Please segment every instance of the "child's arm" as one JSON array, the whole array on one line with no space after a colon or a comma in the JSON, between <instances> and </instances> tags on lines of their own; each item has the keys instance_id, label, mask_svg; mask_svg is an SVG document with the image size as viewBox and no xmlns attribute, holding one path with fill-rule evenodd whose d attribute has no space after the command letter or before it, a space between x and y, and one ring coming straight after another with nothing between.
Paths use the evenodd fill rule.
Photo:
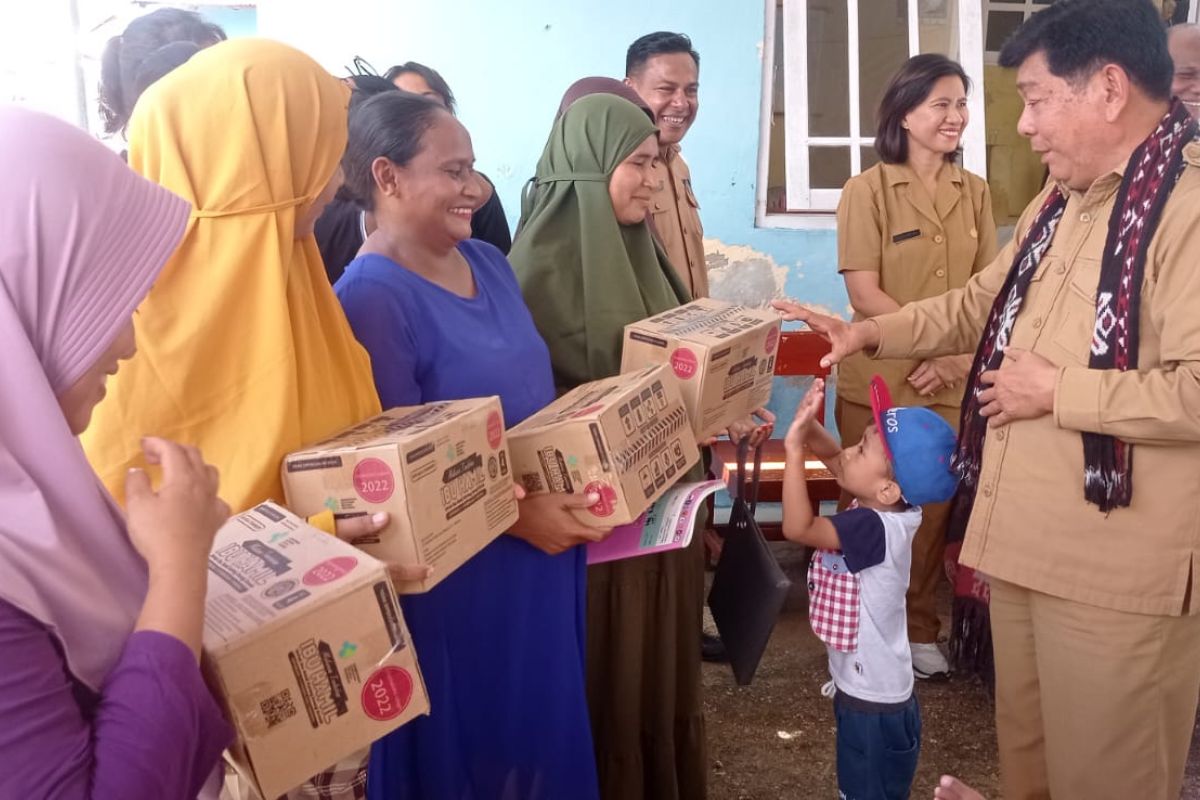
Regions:
<instances>
[{"instance_id":1,"label":"child's arm","mask_svg":"<svg viewBox=\"0 0 1200 800\"><path fill-rule=\"evenodd\" d=\"M841 473L841 444L818 422L814 419L810 427L806 440L809 450L822 462L835 478L840 477Z\"/></svg>"},{"instance_id":2,"label":"child's arm","mask_svg":"<svg viewBox=\"0 0 1200 800\"><path fill-rule=\"evenodd\" d=\"M814 453L818 445L823 450L816 453L824 460L822 453L829 453L828 444L835 441L814 419L824 400L824 382L818 378L797 408L793 421L785 437L785 468L783 482L783 534L789 540L824 549L840 549L840 541L832 523L814 514L807 490L804 460L804 444L806 440L813 442L813 432L817 427L824 436L815 443Z\"/></svg>"}]
</instances>

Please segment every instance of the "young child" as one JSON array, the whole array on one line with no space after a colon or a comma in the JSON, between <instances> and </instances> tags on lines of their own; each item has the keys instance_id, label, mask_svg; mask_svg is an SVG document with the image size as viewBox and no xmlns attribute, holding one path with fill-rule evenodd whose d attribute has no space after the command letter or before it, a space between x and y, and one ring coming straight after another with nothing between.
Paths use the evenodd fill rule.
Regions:
<instances>
[{"instance_id":1,"label":"young child","mask_svg":"<svg viewBox=\"0 0 1200 800\"><path fill-rule=\"evenodd\" d=\"M861 441L845 449L815 420L824 403L824 382L818 379L801 402L785 438L786 458L783 495L783 534L790 540L816 547L809 569L810 623L827 648L832 679L822 693L833 694L837 733L837 771L840 797L844 800L888 800L908 798L919 755L921 719L916 697L907 630L905 601L910 569L912 540L921 522L921 504L949 500L958 480L949 468L956 438L952 428L929 408L893 408L886 385L877 375L869 385L875 424L868 426ZM805 448L826 464L841 487L856 498L850 509L831 517L815 516L808 496L804 468Z\"/></svg>"}]
</instances>

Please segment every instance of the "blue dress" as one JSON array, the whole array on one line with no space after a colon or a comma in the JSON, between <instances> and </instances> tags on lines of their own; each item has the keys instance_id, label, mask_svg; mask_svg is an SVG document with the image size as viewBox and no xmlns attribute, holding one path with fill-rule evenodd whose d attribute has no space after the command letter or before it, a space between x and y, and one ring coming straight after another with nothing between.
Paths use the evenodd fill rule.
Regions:
<instances>
[{"instance_id":1,"label":"blue dress","mask_svg":"<svg viewBox=\"0 0 1200 800\"><path fill-rule=\"evenodd\" d=\"M582 546L552 557L513 536L502 535L429 592L400 598L431 701L432 715L415 720L372 746L367 794L373 800L588 800L599 797L584 681L586 555ZM509 263L495 247L469 239L458 246L473 272L478 294L463 299L380 255L364 255L354 260L334 287L356 335L369 353L383 408L499 394L509 428L551 402L555 396L548 350L536 330Z\"/></svg>"}]
</instances>

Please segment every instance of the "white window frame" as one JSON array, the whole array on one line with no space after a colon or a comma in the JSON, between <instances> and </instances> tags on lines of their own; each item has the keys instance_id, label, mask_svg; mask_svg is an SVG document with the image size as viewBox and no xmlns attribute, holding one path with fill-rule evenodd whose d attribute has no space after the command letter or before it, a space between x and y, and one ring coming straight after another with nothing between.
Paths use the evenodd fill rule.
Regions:
<instances>
[{"instance_id":1,"label":"white window frame","mask_svg":"<svg viewBox=\"0 0 1200 800\"><path fill-rule=\"evenodd\" d=\"M986 36L989 13L994 11L1023 12L1022 23L1029 20L1033 14L1048 7L1045 3L1036 4L1031 0L984 0L983 27L983 40L986 46ZM984 50L984 62L989 65L998 65L999 51L990 51Z\"/></svg>"},{"instance_id":2,"label":"white window frame","mask_svg":"<svg viewBox=\"0 0 1200 800\"><path fill-rule=\"evenodd\" d=\"M851 175L861 172L861 147L873 145L874 137L860 135L858 12L860 2L867 4L873 0L846 0L848 13L848 68L850 136L843 137L809 137L808 128L807 0L783 0L784 40L803 43L802 47L785 47L783 69L789 77L784 87L787 213L766 213L766 203L773 108L777 0L764 0L765 15L758 176L756 191L755 225L770 228L830 229L836 225L833 213L840 197L841 189L813 189L810 184L809 147L814 146L850 146ZM964 167L986 179L986 166L983 82L982 0L947 0L958 5L958 34L960 61L974 85L967 102L971 120L964 136ZM919 0L907 0L910 55L919 52Z\"/></svg>"}]
</instances>

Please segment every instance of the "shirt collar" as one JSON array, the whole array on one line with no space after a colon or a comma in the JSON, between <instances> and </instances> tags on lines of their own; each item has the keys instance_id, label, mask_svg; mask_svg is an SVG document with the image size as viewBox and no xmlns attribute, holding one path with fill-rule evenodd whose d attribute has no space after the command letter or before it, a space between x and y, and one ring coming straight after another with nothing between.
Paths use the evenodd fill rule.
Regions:
<instances>
[{"instance_id":1,"label":"shirt collar","mask_svg":"<svg viewBox=\"0 0 1200 800\"><path fill-rule=\"evenodd\" d=\"M880 165L883 177L889 187L901 184L915 182L917 178L915 171L906 163L891 164L881 162ZM944 178L957 185L961 185L963 181L963 170L956 164L948 163L945 170L939 176L940 183Z\"/></svg>"}]
</instances>

